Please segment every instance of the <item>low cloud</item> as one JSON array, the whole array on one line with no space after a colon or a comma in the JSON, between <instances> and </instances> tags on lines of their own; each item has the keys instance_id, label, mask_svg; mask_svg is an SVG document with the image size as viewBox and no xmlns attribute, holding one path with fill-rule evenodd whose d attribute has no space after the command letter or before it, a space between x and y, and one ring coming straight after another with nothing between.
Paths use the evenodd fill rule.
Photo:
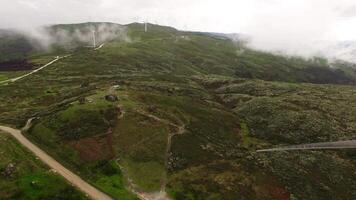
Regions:
<instances>
[{"instance_id":1,"label":"low cloud","mask_svg":"<svg viewBox=\"0 0 356 200\"><path fill-rule=\"evenodd\" d=\"M117 40L129 42L130 40L127 34L127 28L121 25L109 23L88 23L86 24L81 24L74 27L70 25L62 25L46 26L28 30L18 30L28 38L37 49L48 50L55 45L56 46L68 49L72 49L76 48L80 46L93 46L93 32L94 32L97 45L113 40Z\"/></svg>"},{"instance_id":2,"label":"low cloud","mask_svg":"<svg viewBox=\"0 0 356 200\"><path fill-rule=\"evenodd\" d=\"M356 39L356 2L352 0L255 0L248 1L242 0L154 0L150 1L140 0L16 0L8 1L0 0L0 22L0 28L17 28L34 31L34 27L51 24L84 22L91 21L109 21L122 24L138 21L148 21L154 23L171 26L184 30L229 33L240 33L251 36L250 47L274 52L307 57L320 56L336 57L340 56L344 59L349 59L346 53L339 53L340 43ZM79 39L87 40L90 35L79 33ZM64 33L59 37L66 41L68 34ZM70 37L76 37L75 33L70 33ZM48 43L52 42L50 37Z\"/></svg>"},{"instance_id":3,"label":"low cloud","mask_svg":"<svg viewBox=\"0 0 356 200\"><path fill-rule=\"evenodd\" d=\"M316 56L326 57L330 59L342 59L353 62L356 60L352 54L356 48L355 44L346 45L348 38L345 34L345 27L340 26L340 22L345 21L345 15L351 15L347 14L356 7L356 3L349 0L312 0L308 1L292 0L288 1L276 0L271 3L264 6L265 10L260 10L255 12L249 22L244 28L244 33L249 36L249 46L255 49L274 52L280 54L294 55L308 58ZM347 31L356 34L356 29L349 26Z\"/></svg>"}]
</instances>

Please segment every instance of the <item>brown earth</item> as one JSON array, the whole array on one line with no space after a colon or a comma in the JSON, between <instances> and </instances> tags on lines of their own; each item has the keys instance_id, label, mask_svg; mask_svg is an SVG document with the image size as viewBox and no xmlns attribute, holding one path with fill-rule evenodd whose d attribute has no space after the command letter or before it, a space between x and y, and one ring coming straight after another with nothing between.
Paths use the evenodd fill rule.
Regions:
<instances>
[{"instance_id":1,"label":"brown earth","mask_svg":"<svg viewBox=\"0 0 356 200\"><path fill-rule=\"evenodd\" d=\"M91 137L81 139L77 141L73 141L69 142L69 146L70 144L74 149L78 151L80 158L87 162L96 161L106 160L115 158L115 153L112 146L112 132L108 131L108 133L107 134Z\"/></svg>"}]
</instances>

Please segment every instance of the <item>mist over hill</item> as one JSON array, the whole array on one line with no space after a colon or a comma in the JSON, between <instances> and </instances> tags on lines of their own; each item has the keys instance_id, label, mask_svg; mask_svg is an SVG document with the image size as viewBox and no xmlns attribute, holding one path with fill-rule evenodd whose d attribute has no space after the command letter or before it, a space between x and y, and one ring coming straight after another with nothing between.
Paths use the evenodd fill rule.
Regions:
<instances>
[{"instance_id":1,"label":"mist over hill","mask_svg":"<svg viewBox=\"0 0 356 200\"><path fill-rule=\"evenodd\" d=\"M86 200L90 199L109 200L356 200L356 0L151 0L0 0L0 200Z\"/></svg>"},{"instance_id":2,"label":"mist over hill","mask_svg":"<svg viewBox=\"0 0 356 200\"><path fill-rule=\"evenodd\" d=\"M330 51L333 52L334 52L334 59L338 59L354 63L355 65L356 61L356 41L342 41L344 42L340 42L330 47ZM328 51L329 49L325 50Z\"/></svg>"},{"instance_id":3,"label":"mist over hill","mask_svg":"<svg viewBox=\"0 0 356 200\"><path fill-rule=\"evenodd\" d=\"M164 37L180 36L189 38L189 35L194 35L217 40L224 40L227 45L237 50L226 52L222 49L214 49L215 52L221 51L215 61L207 65L212 65L225 57L230 61L226 63L236 76L244 78L257 78L267 80L274 80L294 82L352 84L356 83L356 69L353 64L348 61L353 58L352 55L353 42L341 43L334 47L327 49L329 57L308 57L294 56L284 52L270 52L258 50L250 46L250 37L243 34L232 34L180 31L176 29L152 24L149 25L150 30L159 34L164 33ZM88 48L93 46L94 32L97 46L106 42L115 41L122 41L128 43L140 39L129 33L139 27L144 29L144 25L136 23L125 25L104 22L94 23L90 23L54 25L45 27L27 32L11 30L3 30L0 39L1 46L0 51L0 62L24 60L31 55L44 53L67 52L72 52L82 48ZM340 58L345 58L347 62L332 56L335 52L339 52ZM208 55L212 53L206 49L202 48L201 53ZM235 60L231 60L231 54L235 54L238 58ZM196 57L195 53L192 51L189 59Z\"/></svg>"},{"instance_id":4,"label":"mist over hill","mask_svg":"<svg viewBox=\"0 0 356 200\"><path fill-rule=\"evenodd\" d=\"M118 24L110 23L82 23L84 24L68 25L57 25L41 27L28 31L22 30L0 30L0 56L0 61L8 61L12 59L23 59L31 53L56 51L61 49L66 50L74 50L78 48L93 45L93 32L94 32L97 45L99 45L105 42L113 40L119 40L128 41L130 40L126 32L126 27Z\"/></svg>"},{"instance_id":5,"label":"mist over hill","mask_svg":"<svg viewBox=\"0 0 356 200\"><path fill-rule=\"evenodd\" d=\"M94 34L97 45L99 45L104 42L107 42L113 40L118 40L129 41L126 30L126 27L118 24L110 23L84 23L79 25L55 25L42 28L38 33L38 35L34 34L33 36L45 47L50 47L51 45L60 46L66 48L74 49L84 45L93 45Z\"/></svg>"},{"instance_id":6,"label":"mist over hill","mask_svg":"<svg viewBox=\"0 0 356 200\"><path fill-rule=\"evenodd\" d=\"M135 200L142 195L153 200L160 198L177 200L190 199L194 200L217 199L236 200L236 196L246 200L293 200L298 199L325 200L356 199L356 167L354 150L257 153L259 149L313 142L324 142L354 139L356 130L355 116L356 110L356 70L352 63L341 61L334 62L322 57L306 58L259 50L249 47L239 34L228 34L182 31L166 26L150 24L136 23L121 25L107 23L55 24L35 34L3 31L1 40L3 55L0 67L6 66L0 73L0 124L20 129L32 118L29 128L23 131L24 136L93 186L115 199ZM11 177L4 173L0 173L0 199L80 199L80 194L67 192L75 189L55 186L61 181L30 170L22 170L29 165L18 164ZM4 158L0 155L0 172L13 170L12 164L20 163L15 154ZM11 81L49 63L53 64L21 79ZM93 48L93 28L99 44L106 43L99 48ZM19 63L30 64L30 68L11 69ZM10 151L1 144L0 151Z\"/></svg>"},{"instance_id":7,"label":"mist over hill","mask_svg":"<svg viewBox=\"0 0 356 200\"><path fill-rule=\"evenodd\" d=\"M80 47L93 45L93 31L95 31L97 44L116 39L131 41L127 34L127 25L121 25L113 23L100 22L96 23L89 22L78 25L58 25L46 26L29 29L0 30L0 39L3 44L0 50L0 53L10 55L7 59L11 58L11 54L17 54L10 51L13 49L19 49L19 55L14 55L14 59L18 56L24 55L28 52L38 50L53 50L53 48L75 49ZM341 61L356 63L355 55L356 49L355 41L348 41L334 42L322 41L310 43L309 49L305 49L305 53L300 53L291 51L273 50L273 48L265 48L254 45L252 37L246 34L232 33L198 32L194 33L230 39L231 40L241 45L260 51L268 52L279 55L290 57L302 57L305 59L311 59L314 57L323 57L329 60L330 62Z\"/></svg>"}]
</instances>

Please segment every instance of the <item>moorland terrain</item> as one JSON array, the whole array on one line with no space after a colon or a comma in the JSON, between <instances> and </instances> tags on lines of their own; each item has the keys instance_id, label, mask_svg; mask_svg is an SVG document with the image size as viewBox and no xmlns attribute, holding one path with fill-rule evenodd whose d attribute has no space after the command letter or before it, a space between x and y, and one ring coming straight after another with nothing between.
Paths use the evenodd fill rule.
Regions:
<instances>
[{"instance_id":1,"label":"moorland terrain","mask_svg":"<svg viewBox=\"0 0 356 200\"><path fill-rule=\"evenodd\" d=\"M275 146L354 139L356 130L356 69L353 64L339 61L332 63L322 58L307 59L278 55L251 49L224 36L205 33L179 31L174 28L150 24L146 33L143 24L135 23L123 26L105 23L84 23L49 27L54 38L58 30L66 31L70 34L95 27L100 35L100 27L108 25L118 37L105 37L101 42L106 45L96 50L84 46L83 41L74 40L52 44L51 51L44 51L35 47L22 36L0 35L0 82L22 75L51 61L57 56L69 56L36 73L15 82L9 82L0 86L0 124L20 128L31 118L35 118L30 129L24 132L25 136L57 160L97 188L116 199L137 199L137 194L164 196L177 200L196 199L264 199L292 200L299 199L356 199L356 150L257 153L256 150ZM12 139L0 133L0 186L6 190L0 190L0 199L41 199L58 194L68 194L73 188L60 183L62 179L47 172L45 167L38 161L32 161L31 155ZM7 177L4 172L12 162L16 165L15 175ZM70 195L57 199L76 199L83 198L79 192ZM10 66L15 62L21 62L23 67L16 70ZM41 190L42 185L48 185L50 190L34 193Z\"/></svg>"}]
</instances>

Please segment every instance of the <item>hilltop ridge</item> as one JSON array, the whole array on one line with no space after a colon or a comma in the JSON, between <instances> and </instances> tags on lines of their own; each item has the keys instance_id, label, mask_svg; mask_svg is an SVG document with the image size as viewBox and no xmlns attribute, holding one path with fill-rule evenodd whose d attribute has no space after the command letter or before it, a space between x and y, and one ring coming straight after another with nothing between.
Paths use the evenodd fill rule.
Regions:
<instances>
[{"instance_id":1,"label":"hilltop ridge","mask_svg":"<svg viewBox=\"0 0 356 200\"><path fill-rule=\"evenodd\" d=\"M97 50L87 46L91 39L81 40L70 38L68 43L52 43L52 51L28 52L23 58L36 68L45 64L57 56L72 55L55 62L50 66L19 81L0 86L0 124L22 127L29 118L35 117L33 125L24 135L82 178L115 199L137 199L137 194L152 198L161 195L174 199L243 199L270 200L303 199L356 199L356 182L355 151L325 151L256 153L256 149L271 148L277 145L292 145L315 142L326 142L353 139L356 128L355 120L356 106L356 70L348 64L330 63L324 58L305 59L296 57L288 57L254 50L228 39L200 33L180 31L173 28L149 24L148 31L144 32L144 24L111 25L105 30L112 30L113 35L100 42L106 44ZM70 30L63 35L88 34L92 23L76 25L60 25L55 29ZM29 71L0 72L0 80L18 76ZM95 23L99 36L104 34L99 32L100 23Z\"/></svg>"}]
</instances>

